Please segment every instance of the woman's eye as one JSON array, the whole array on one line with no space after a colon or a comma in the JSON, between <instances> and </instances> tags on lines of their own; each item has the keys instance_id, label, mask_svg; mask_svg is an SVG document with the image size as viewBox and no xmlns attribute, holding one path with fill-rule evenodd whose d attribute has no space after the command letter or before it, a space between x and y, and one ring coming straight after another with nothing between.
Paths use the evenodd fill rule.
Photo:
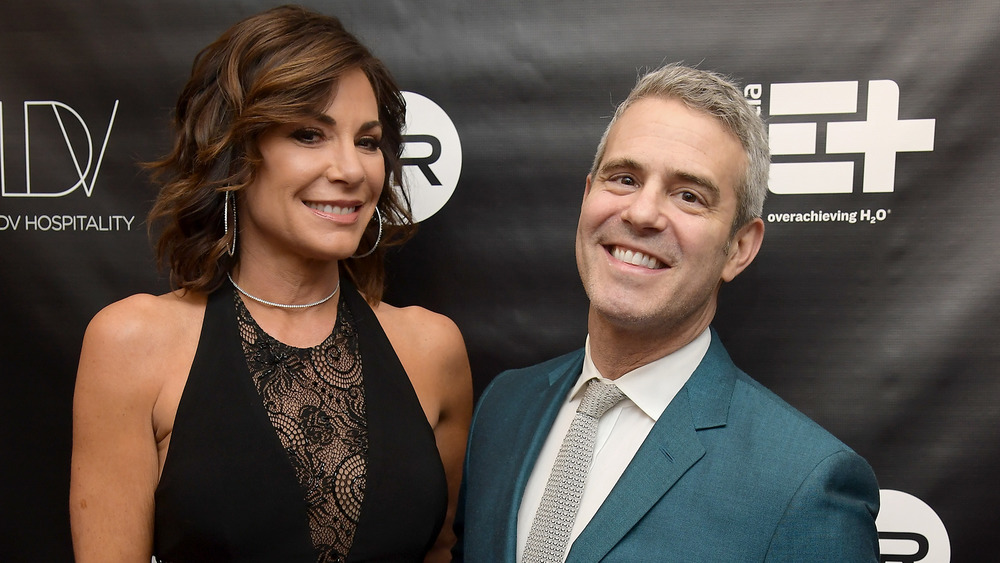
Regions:
<instances>
[{"instance_id":1,"label":"woman's eye","mask_svg":"<svg viewBox=\"0 0 1000 563\"><path fill-rule=\"evenodd\" d=\"M322 132L312 129L300 129L293 132L292 137L297 141L308 144L313 144L322 140Z\"/></svg>"},{"instance_id":2,"label":"woman's eye","mask_svg":"<svg viewBox=\"0 0 1000 563\"><path fill-rule=\"evenodd\" d=\"M371 151L377 151L380 147L380 140L376 138L372 137L363 137L357 141L358 146Z\"/></svg>"}]
</instances>

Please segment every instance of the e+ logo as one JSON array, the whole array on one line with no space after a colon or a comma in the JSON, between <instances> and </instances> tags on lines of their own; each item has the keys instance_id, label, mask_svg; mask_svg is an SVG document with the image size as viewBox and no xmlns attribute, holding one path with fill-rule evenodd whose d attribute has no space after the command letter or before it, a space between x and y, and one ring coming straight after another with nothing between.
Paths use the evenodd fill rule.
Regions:
<instances>
[{"instance_id":1,"label":"e+ logo","mask_svg":"<svg viewBox=\"0 0 1000 563\"><path fill-rule=\"evenodd\" d=\"M854 189L854 161L831 158L812 158L821 154L819 150L822 140L826 155L863 154L863 193L892 192L894 188L896 157L898 152L934 151L935 119L899 119L899 87L893 80L873 80L868 83L867 114L864 121L848 121L838 117L828 118L825 124L826 134L821 134L819 121L802 121L802 116L833 116L858 113L859 81L795 83L777 83L771 85L769 107L769 134L772 157L780 157L771 166L770 191L777 194L821 194L852 193ZM752 105L760 107L762 88L758 83L746 87L744 91Z\"/></svg>"}]
</instances>

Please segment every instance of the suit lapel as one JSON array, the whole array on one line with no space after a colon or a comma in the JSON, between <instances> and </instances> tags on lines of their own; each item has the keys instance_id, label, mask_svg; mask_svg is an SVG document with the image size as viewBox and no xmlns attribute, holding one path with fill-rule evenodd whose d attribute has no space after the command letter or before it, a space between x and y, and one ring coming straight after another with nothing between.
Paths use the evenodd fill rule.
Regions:
<instances>
[{"instance_id":1,"label":"suit lapel","mask_svg":"<svg viewBox=\"0 0 1000 563\"><path fill-rule=\"evenodd\" d=\"M711 345L704 358L686 384L663 412L610 494L572 546L567 561L597 561L604 557L669 490L687 471L705 455L705 449L697 434L698 430L725 425L735 382L735 368L713 329Z\"/></svg>"},{"instance_id":2,"label":"suit lapel","mask_svg":"<svg viewBox=\"0 0 1000 563\"><path fill-rule=\"evenodd\" d=\"M514 477L513 490L508 498L507 515L507 528L509 532L505 548L505 561L512 561L516 559L517 521L520 504L528 480L553 423L567 395L577 380L582 368L583 350L565 356L565 360L546 372L537 374L537 379L528 378L525 380L538 382L537 386L533 385L527 386L523 399L525 403L523 414L516 428L512 428L512 441L510 450L500 454L513 456L520 462Z\"/></svg>"}]
</instances>

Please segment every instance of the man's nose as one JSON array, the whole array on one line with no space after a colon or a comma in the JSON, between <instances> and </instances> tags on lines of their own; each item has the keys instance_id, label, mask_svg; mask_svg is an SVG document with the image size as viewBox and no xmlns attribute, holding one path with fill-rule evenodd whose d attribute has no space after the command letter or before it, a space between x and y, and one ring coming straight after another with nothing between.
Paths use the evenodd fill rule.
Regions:
<instances>
[{"instance_id":1,"label":"man's nose","mask_svg":"<svg viewBox=\"0 0 1000 563\"><path fill-rule=\"evenodd\" d=\"M667 220L664 211L665 200L660 189L647 184L632 194L631 200L621 214L623 220L639 230L651 229L662 230L666 227Z\"/></svg>"}]
</instances>

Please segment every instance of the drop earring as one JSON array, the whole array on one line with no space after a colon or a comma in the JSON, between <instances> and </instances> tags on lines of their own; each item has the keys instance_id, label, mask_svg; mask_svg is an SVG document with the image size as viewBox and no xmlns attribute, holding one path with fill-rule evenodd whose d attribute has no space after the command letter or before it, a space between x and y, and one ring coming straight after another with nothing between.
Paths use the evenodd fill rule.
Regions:
<instances>
[{"instance_id":1,"label":"drop earring","mask_svg":"<svg viewBox=\"0 0 1000 563\"><path fill-rule=\"evenodd\" d=\"M379 210L377 206L375 208L375 213L377 218L378 226L378 232L376 240L374 244L371 249L366 252L362 254L356 254L350 257L352 258L363 258L368 256L372 254L377 248L379 244L381 239L383 226L383 222L382 217Z\"/></svg>"},{"instance_id":2,"label":"drop earring","mask_svg":"<svg viewBox=\"0 0 1000 563\"><path fill-rule=\"evenodd\" d=\"M237 233L235 200L232 204L233 230L231 241L227 249L228 254L232 257L235 253L236 247L236 237ZM228 235L229 232L228 221L230 213L230 207L231 191L226 190L224 198L224 237Z\"/></svg>"}]
</instances>

